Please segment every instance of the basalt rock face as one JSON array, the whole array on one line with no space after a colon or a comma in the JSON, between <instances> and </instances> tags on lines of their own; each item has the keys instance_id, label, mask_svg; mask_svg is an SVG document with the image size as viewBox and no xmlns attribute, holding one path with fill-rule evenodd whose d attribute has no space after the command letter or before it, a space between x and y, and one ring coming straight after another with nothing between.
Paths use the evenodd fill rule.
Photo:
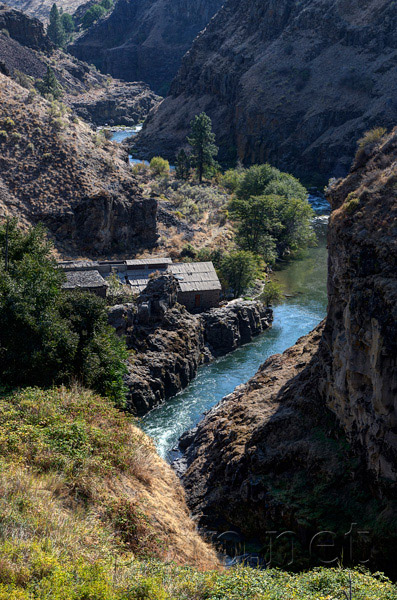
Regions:
<instances>
[{"instance_id":1,"label":"basalt rock face","mask_svg":"<svg viewBox=\"0 0 397 600\"><path fill-rule=\"evenodd\" d=\"M132 126L144 120L152 108L158 104L161 99L153 93L147 85L141 82L129 83L113 80L100 89L92 90L70 99L74 110L81 118L98 126L102 126L106 125L113 126Z\"/></svg>"},{"instance_id":2,"label":"basalt rock face","mask_svg":"<svg viewBox=\"0 0 397 600\"><path fill-rule=\"evenodd\" d=\"M222 4L222 0L119 0L111 14L105 19L101 20L75 41L69 48L70 52L79 58L95 65L103 72L108 73L117 78L129 81L146 81L157 93L164 94L168 88L179 67L182 58L196 36L206 25Z\"/></svg>"},{"instance_id":3,"label":"basalt rock face","mask_svg":"<svg viewBox=\"0 0 397 600\"><path fill-rule=\"evenodd\" d=\"M328 285L329 297L328 315L324 338L329 354L325 391L328 405L338 416L350 440L364 450L368 467L381 479L397 482L397 209L396 189L397 181L397 129L378 146L369 146L359 153L350 176L335 186L330 196L333 209L332 222L328 239L330 256Z\"/></svg>"},{"instance_id":4,"label":"basalt rock face","mask_svg":"<svg viewBox=\"0 0 397 600\"><path fill-rule=\"evenodd\" d=\"M151 280L134 304L114 306L109 312L109 322L116 330L118 334L126 336L128 348L134 351L129 362L126 380L129 389L128 398L128 407L134 413L141 415L183 389L196 376L198 367L203 363L233 350L271 326L273 312L259 302L239 302L217 309L213 309L199 315L193 315L177 302L177 280L170 275Z\"/></svg>"},{"instance_id":5,"label":"basalt rock face","mask_svg":"<svg viewBox=\"0 0 397 600\"><path fill-rule=\"evenodd\" d=\"M397 412L397 312L397 205L395 191L397 172L397 130L384 139L360 150L349 177L334 184L329 195L333 210L329 227L329 306L326 321L283 354L269 358L253 378L211 410L192 433L182 440L184 458L179 465L191 508L200 525L218 532L236 530L242 539L260 542L269 561L269 532L294 531L296 566L305 566L332 558L309 544L312 536L323 529L335 532L335 555L354 562L369 558L369 565L396 574L393 548L397 540L397 453L396 422ZM273 538L273 563L286 567L291 555L285 556L285 548ZM368 530L367 541L356 532L346 536L353 522L360 531ZM349 547L351 539L355 549L351 558Z\"/></svg>"},{"instance_id":6,"label":"basalt rock face","mask_svg":"<svg viewBox=\"0 0 397 600\"><path fill-rule=\"evenodd\" d=\"M38 20L30 18L20 11L11 9L4 4L0 4L0 30L6 30L11 37L23 45L36 50L49 51L53 45L45 33L43 24Z\"/></svg>"},{"instance_id":7,"label":"basalt rock face","mask_svg":"<svg viewBox=\"0 0 397 600\"><path fill-rule=\"evenodd\" d=\"M375 126L393 127L397 118L397 85L395 52L397 45L397 14L389 0L373 0L364 2L337 0L309 0L301 4L291 0L229 0L195 41L170 89L170 93L158 109L153 111L137 142L139 150L147 155L160 154L171 158L185 141L191 118L201 111L207 112L213 121L222 160L229 163L239 157L246 165L268 161L281 169L314 180L314 174L326 180L331 176L342 177L348 172L357 140L364 131Z\"/></svg>"}]
</instances>

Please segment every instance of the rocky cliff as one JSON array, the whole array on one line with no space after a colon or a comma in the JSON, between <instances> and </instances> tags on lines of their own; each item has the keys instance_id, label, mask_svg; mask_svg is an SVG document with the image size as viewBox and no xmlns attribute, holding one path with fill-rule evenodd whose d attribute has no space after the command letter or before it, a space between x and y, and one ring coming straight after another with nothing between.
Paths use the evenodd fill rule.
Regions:
<instances>
[{"instance_id":1,"label":"rocky cliff","mask_svg":"<svg viewBox=\"0 0 397 600\"><path fill-rule=\"evenodd\" d=\"M149 282L146 290L142 292L135 303L115 306L110 310L109 319L110 324L115 327L118 333L126 336L128 349L133 350L128 367L129 373L126 381L129 389L128 400L129 408L132 412L141 415L183 389L196 376L198 367L202 364L234 350L271 326L272 320L272 310L264 306L261 302L247 301L237 301L220 308L210 310L198 315L193 315L177 302L177 280L172 276L163 276Z\"/></svg>"},{"instance_id":2,"label":"rocky cliff","mask_svg":"<svg viewBox=\"0 0 397 600\"><path fill-rule=\"evenodd\" d=\"M158 93L164 95L177 72L183 56L196 36L206 25L222 4L222 0L119 0L111 14L93 26L69 47L70 52L80 59L94 64L103 72L108 73L117 78L129 81L145 81Z\"/></svg>"},{"instance_id":3,"label":"rocky cliff","mask_svg":"<svg viewBox=\"0 0 397 600\"><path fill-rule=\"evenodd\" d=\"M117 145L108 141L74 116L66 107L35 96L9 78L0 73L0 216L16 216L22 225L42 222L47 226L58 251L65 256L94 256L114 253L131 255L139 249L155 245L157 238L157 199L142 196L127 160L127 154Z\"/></svg>"},{"instance_id":4,"label":"rocky cliff","mask_svg":"<svg viewBox=\"0 0 397 600\"><path fill-rule=\"evenodd\" d=\"M219 532L235 529L242 540L255 541L261 545L263 557L269 561L269 532L289 531L295 545L295 555L291 564L288 547L273 537L273 564L304 566L320 560L331 560L330 552L310 544L313 535L324 530L334 531L332 555L353 562L368 560L367 565L383 568L395 574L394 548L396 543L397 423L396 315L397 295L397 206L395 192L397 172L397 135L396 131L377 143L363 144L349 177L334 184L329 196L333 208L329 228L329 307L325 323L284 353L268 359L253 378L211 410L195 430L182 441L185 450L183 479L191 509L203 526Z\"/></svg>"},{"instance_id":5,"label":"rocky cliff","mask_svg":"<svg viewBox=\"0 0 397 600\"><path fill-rule=\"evenodd\" d=\"M41 22L24 14L20 11L2 7L0 11L0 72L13 78L26 87L33 88L35 80L42 78L50 65L63 89L63 101L84 119L96 125L133 125L145 119L150 110L160 101L160 97L156 96L145 83L140 82L128 83L119 81L100 73L93 67L54 47L44 32L44 28Z\"/></svg>"},{"instance_id":6,"label":"rocky cliff","mask_svg":"<svg viewBox=\"0 0 397 600\"><path fill-rule=\"evenodd\" d=\"M397 17L393 4L386 0L368 0L364 2L337 0L308 0L302 3L291 0L228 0L199 37L184 58L181 69L172 84L169 95L149 119L142 133L139 148L143 152L171 157L184 142L191 117L204 110L212 117L222 160L228 162L240 159L246 164L269 161L276 166L312 181L347 174L355 149L355 142L362 132L374 126L393 127L397 119L397 79L396 75Z\"/></svg>"}]
</instances>

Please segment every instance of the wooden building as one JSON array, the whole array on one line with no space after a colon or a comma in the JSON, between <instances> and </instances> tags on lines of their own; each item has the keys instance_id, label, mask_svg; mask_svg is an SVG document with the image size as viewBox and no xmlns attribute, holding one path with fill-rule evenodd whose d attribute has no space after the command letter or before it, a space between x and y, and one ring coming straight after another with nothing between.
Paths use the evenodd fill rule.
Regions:
<instances>
[{"instance_id":1,"label":"wooden building","mask_svg":"<svg viewBox=\"0 0 397 600\"><path fill-rule=\"evenodd\" d=\"M172 259L168 257L156 257L158 258L138 259L119 261L65 261L58 264L65 272L67 280L64 285L64 289L87 289L105 298L108 285L105 279L113 273L119 278L120 282L129 287L132 294L140 294L146 287L150 277L163 274L172 273L178 281L178 301L193 313L219 306L221 285L212 262L172 263Z\"/></svg>"}]
</instances>

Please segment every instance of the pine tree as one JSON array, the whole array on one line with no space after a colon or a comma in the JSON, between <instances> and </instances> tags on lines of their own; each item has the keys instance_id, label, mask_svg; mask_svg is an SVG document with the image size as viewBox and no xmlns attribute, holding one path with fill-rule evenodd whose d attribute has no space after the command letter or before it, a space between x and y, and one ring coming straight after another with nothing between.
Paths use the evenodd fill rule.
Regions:
<instances>
[{"instance_id":1,"label":"pine tree","mask_svg":"<svg viewBox=\"0 0 397 600\"><path fill-rule=\"evenodd\" d=\"M217 163L214 158L218 153L218 148L215 144L215 135L212 131L212 122L209 116L204 113L195 116L191 123L191 135L186 139L192 148L191 161L192 166L196 167L198 172L199 182L202 184L203 174L217 167Z\"/></svg>"},{"instance_id":2,"label":"pine tree","mask_svg":"<svg viewBox=\"0 0 397 600\"><path fill-rule=\"evenodd\" d=\"M185 180L189 180L190 170L190 158L187 154L183 148L178 153L176 157L176 175L177 179Z\"/></svg>"},{"instance_id":3,"label":"pine tree","mask_svg":"<svg viewBox=\"0 0 397 600\"><path fill-rule=\"evenodd\" d=\"M46 74L42 80L36 81L36 87L40 93L44 96L51 94L54 99L58 99L62 94L62 89L57 80L52 68L48 66Z\"/></svg>"},{"instance_id":4,"label":"pine tree","mask_svg":"<svg viewBox=\"0 0 397 600\"><path fill-rule=\"evenodd\" d=\"M47 28L47 34L53 43L58 47L63 47L66 42L66 34L62 23L61 16L55 3L54 3L50 11L49 24Z\"/></svg>"}]
</instances>

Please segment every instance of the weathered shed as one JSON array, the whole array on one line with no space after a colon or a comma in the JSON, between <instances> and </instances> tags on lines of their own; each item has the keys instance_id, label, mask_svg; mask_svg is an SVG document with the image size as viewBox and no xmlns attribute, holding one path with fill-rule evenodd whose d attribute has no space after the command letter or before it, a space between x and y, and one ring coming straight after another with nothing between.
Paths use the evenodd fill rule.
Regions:
<instances>
[{"instance_id":1,"label":"weathered shed","mask_svg":"<svg viewBox=\"0 0 397 600\"><path fill-rule=\"evenodd\" d=\"M175 263L171 265L168 270L177 278L179 287L178 301L192 311L197 310L205 310L219 305L221 289L221 285L218 277L212 262L193 262L191 263Z\"/></svg>"},{"instance_id":2,"label":"weathered shed","mask_svg":"<svg viewBox=\"0 0 397 600\"><path fill-rule=\"evenodd\" d=\"M66 279L62 287L66 290L72 290L79 289L85 291L89 291L101 297L106 297L108 285L106 281L97 270L91 270L83 271L80 270L76 271L65 271Z\"/></svg>"}]
</instances>

